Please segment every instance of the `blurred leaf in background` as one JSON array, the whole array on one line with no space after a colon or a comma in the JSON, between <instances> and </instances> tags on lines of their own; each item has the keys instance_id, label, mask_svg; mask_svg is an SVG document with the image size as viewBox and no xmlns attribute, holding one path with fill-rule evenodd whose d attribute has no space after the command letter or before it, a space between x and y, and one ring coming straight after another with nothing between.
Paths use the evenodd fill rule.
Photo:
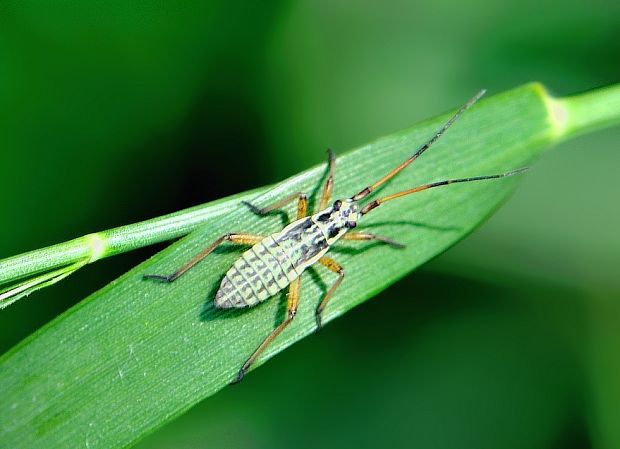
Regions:
<instances>
[{"instance_id":1,"label":"blurred leaf in background","mask_svg":"<svg viewBox=\"0 0 620 449\"><path fill-rule=\"evenodd\" d=\"M140 2L0 2L0 132L2 195L0 257L171 211L275 181L322 161L327 145L337 150L352 147L458 105L483 86L495 92L533 80L541 81L561 96L616 82L620 71L620 4L616 2L444 2L320 2ZM374 447L388 443L391 447L579 447L620 448L620 352L620 277L620 208L617 204L620 129L613 129L573 141L542 157L510 202L474 235L408 278L251 375L241 386L223 391L143 441L140 447ZM64 310L152 253L153 248L103 261L0 313L0 343L3 352Z\"/></svg>"}]
</instances>

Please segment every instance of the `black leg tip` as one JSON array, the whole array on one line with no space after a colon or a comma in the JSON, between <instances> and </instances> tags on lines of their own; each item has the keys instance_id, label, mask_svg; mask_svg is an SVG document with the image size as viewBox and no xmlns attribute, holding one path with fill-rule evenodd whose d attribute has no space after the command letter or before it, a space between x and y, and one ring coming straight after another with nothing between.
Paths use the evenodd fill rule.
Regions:
<instances>
[{"instance_id":1,"label":"black leg tip","mask_svg":"<svg viewBox=\"0 0 620 449\"><path fill-rule=\"evenodd\" d=\"M261 216L266 214L264 210L258 207L247 201L243 200L242 203L243 204L245 205L254 213Z\"/></svg>"},{"instance_id":2,"label":"black leg tip","mask_svg":"<svg viewBox=\"0 0 620 449\"><path fill-rule=\"evenodd\" d=\"M315 317L317 326L315 330L315 333L319 333L322 328L323 324L322 321L321 312L317 311Z\"/></svg>"},{"instance_id":3,"label":"black leg tip","mask_svg":"<svg viewBox=\"0 0 620 449\"><path fill-rule=\"evenodd\" d=\"M167 283L172 282L172 280L173 280L171 276L155 275L145 275L144 274L143 279L148 280L146 279L153 280L158 282Z\"/></svg>"},{"instance_id":4,"label":"black leg tip","mask_svg":"<svg viewBox=\"0 0 620 449\"><path fill-rule=\"evenodd\" d=\"M229 385L235 385L241 382L245 376L245 370L242 368L239 372L236 377Z\"/></svg>"}]
</instances>

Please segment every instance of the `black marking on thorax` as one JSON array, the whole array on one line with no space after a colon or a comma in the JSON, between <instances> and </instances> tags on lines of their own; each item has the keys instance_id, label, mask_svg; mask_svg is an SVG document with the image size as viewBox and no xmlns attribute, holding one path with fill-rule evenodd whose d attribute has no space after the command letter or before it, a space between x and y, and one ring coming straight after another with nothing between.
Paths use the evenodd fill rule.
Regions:
<instances>
[{"instance_id":1,"label":"black marking on thorax","mask_svg":"<svg viewBox=\"0 0 620 449\"><path fill-rule=\"evenodd\" d=\"M279 237L278 243L282 244L286 241L293 243L294 248L287 246L291 252L289 256L292 257L294 266L298 266L303 264L314 257L321 252L327 249L329 245L325 236L320 226L312 220L312 217L306 217Z\"/></svg>"},{"instance_id":2,"label":"black marking on thorax","mask_svg":"<svg viewBox=\"0 0 620 449\"><path fill-rule=\"evenodd\" d=\"M281 237L297 241L301 241L304 234L308 233L308 232L314 225L310 217L306 217L306 218L299 222L296 226L292 228L285 234Z\"/></svg>"},{"instance_id":3,"label":"black marking on thorax","mask_svg":"<svg viewBox=\"0 0 620 449\"><path fill-rule=\"evenodd\" d=\"M328 212L323 214L322 214L317 217L317 221L324 223L329 221L331 216L332 215Z\"/></svg>"},{"instance_id":4,"label":"black marking on thorax","mask_svg":"<svg viewBox=\"0 0 620 449\"><path fill-rule=\"evenodd\" d=\"M300 262L303 262L309 260L325 249L329 246L324 236L317 228L313 239L309 242L303 243L300 248Z\"/></svg>"},{"instance_id":5,"label":"black marking on thorax","mask_svg":"<svg viewBox=\"0 0 620 449\"><path fill-rule=\"evenodd\" d=\"M333 225L329 227L328 234L328 238L330 239L334 238L338 235L339 231L339 228L334 225Z\"/></svg>"}]
</instances>

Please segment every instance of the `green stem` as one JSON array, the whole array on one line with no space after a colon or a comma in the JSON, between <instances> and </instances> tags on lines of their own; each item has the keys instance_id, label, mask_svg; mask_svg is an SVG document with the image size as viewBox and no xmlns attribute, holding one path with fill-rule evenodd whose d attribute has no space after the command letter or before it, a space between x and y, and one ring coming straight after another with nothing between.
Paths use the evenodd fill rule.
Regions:
<instances>
[{"instance_id":1,"label":"green stem","mask_svg":"<svg viewBox=\"0 0 620 449\"><path fill-rule=\"evenodd\" d=\"M575 95L558 99L551 99L552 111L556 124L562 131L562 140L596 130L620 124L620 83Z\"/></svg>"},{"instance_id":2,"label":"green stem","mask_svg":"<svg viewBox=\"0 0 620 449\"><path fill-rule=\"evenodd\" d=\"M0 309L37 290L57 282L83 266L103 258L184 236L205 222L223 213L217 206L222 200L215 203L216 207L201 205L141 222L87 235L65 242L0 260L0 285L13 283L8 287L0 291ZM25 278L27 279L16 284L14 283Z\"/></svg>"}]
</instances>

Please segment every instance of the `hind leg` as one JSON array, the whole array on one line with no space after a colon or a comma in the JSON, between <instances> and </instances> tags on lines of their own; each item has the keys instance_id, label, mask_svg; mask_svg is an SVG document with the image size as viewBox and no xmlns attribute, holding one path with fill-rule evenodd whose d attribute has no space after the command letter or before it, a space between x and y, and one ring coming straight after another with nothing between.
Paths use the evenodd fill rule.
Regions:
<instances>
[{"instance_id":1,"label":"hind leg","mask_svg":"<svg viewBox=\"0 0 620 449\"><path fill-rule=\"evenodd\" d=\"M162 282L172 282L177 279L213 252L219 245L225 241L245 245L253 245L261 241L265 237L251 234L235 234L231 233L220 237L175 272L169 275L161 275L151 274L142 276L145 279L150 279Z\"/></svg>"},{"instance_id":2,"label":"hind leg","mask_svg":"<svg viewBox=\"0 0 620 449\"><path fill-rule=\"evenodd\" d=\"M274 329L263 341L254 352L246 361L241 368L236 378L232 383L237 383L241 381L252 365L264 351L273 341L292 321L296 315L299 302L301 281L301 277L299 277L291 282L289 288L287 304L287 310L286 317L283 322Z\"/></svg>"}]
</instances>

